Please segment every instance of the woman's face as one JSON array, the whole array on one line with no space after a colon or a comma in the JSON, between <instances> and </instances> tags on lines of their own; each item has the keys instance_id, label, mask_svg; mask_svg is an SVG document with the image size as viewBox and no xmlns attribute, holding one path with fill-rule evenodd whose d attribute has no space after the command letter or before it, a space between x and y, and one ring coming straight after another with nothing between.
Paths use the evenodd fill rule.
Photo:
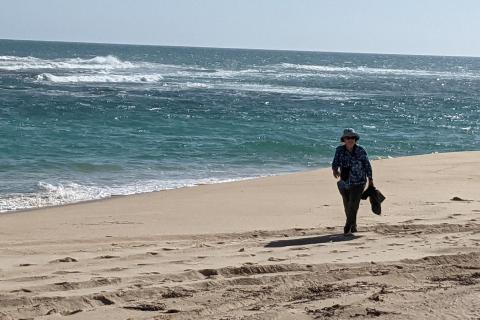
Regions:
<instances>
[{"instance_id":1,"label":"woman's face","mask_svg":"<svg viewBox=\"0 0 480 320\"><path fill-rule=\"evenodd\" d=\"M355 145L356 141L354 137L345 137L344 140L344 142L347 148L351 148Z\"/></svg>"}]
</instances>

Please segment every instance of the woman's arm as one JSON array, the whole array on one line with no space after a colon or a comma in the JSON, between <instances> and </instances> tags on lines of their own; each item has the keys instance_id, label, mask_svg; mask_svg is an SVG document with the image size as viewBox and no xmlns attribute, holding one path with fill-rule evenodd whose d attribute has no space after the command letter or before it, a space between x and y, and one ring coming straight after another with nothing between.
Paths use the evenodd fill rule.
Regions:
<instances>
[{"instance_id":1,"label":"woman's arm","mask_svg":"<svg viewBox=\"0 0 480 320\"><path fill-rule=\"evenodd\" d=\"M334 158L332 162L332 171L334 178L338 178L340 175L338 168L339 168L340 164L340 149L338 148L337 147Z\"/></svg>"},{"instance_id":2,"label":"woman's arm","mask_svg":"<svg viewBox=\"0 0 480 320\"><path fill-rule=\"evenodd\" d=\"M365 151L365 154L362 160L366 174L366 175L368 179L369 186L373 186L373 176L372 167L368 157L368 155Z\"/></svg>"}]
</instances>

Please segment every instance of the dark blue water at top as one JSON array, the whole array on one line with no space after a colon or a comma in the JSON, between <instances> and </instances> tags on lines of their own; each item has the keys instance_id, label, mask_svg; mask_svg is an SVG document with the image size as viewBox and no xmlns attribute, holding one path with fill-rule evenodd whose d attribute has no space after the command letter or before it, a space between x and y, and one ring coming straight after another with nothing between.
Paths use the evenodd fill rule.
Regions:
<instances>
[{"instance_id":1,"label":"dark blue water at top","mask_svg":"<svg viewBox=\"0 0 480 320\"><path fill-rule=\"evenodd\" d=\"M479 129L480 125L480 58L249 50L89 44L0 40L0 211L55 204L204 183L223 181L328 166L343 127L354 127L358 132L371 158L480 149Z\"/></svg>"}]
</instances>

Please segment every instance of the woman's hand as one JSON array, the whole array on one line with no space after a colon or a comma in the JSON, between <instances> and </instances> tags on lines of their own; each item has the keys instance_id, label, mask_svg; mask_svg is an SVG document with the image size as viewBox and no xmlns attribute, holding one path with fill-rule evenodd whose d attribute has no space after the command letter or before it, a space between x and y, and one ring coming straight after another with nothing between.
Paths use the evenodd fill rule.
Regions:
<instances>
[{"instance_id":1,"label":"woman's hand","mask_svg":"<svg viewBox=\"0 0 480 320\"><path fill-rule=\"evenodd\" d=\"M368 186L370 187L374 187L373 178L369 178L368 181Z\"/></svg>"},{"instance_id":2,"label":"woman's hand","mask_svg":"<svg viewBox=\"0 0 480 320\"><path fill-rule=\"evenodd\" d=\"M336 169L332 169L334 178L338 179L338 178L340 175L339 171L337 170L339 169L334 170Z\"/></svg>"}]
</instances>

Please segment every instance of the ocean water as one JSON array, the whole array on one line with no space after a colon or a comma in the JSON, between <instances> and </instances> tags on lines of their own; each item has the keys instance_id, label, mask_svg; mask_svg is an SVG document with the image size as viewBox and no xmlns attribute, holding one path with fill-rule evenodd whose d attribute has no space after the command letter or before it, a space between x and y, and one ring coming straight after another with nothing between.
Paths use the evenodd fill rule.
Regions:
<instances>
[{"instance_id":1,"label":"ocean water","mask_svg":"<svg viewBox=\"0 0 480 320\"><path fill-rule=\"evenodd\" d=\"M66 43L0 40L0 211L9 211L208 183L237 180L329 166L343 127L353 127L358 131L371 159L451 151L480 150L480 58L475 58L222 49Z\"/></svg>"}]
</instances>

